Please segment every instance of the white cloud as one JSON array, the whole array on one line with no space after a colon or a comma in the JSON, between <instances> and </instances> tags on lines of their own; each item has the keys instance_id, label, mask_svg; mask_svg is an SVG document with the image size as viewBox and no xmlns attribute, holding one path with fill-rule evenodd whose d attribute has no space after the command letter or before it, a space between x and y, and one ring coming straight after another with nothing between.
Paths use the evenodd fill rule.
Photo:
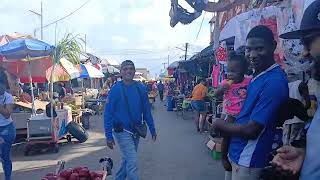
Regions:
<instances>
[{"instance_id":1,"label":"white cloud","mask_svg":"<svg viewBox=\"0 0 320 180\"><path fill-rule=\"evenodd\" d=\"M115 24L120 24L121 21L120 16L117 15L112 18L112 22Z\"/></svg>"},{"instance_id":2,"label":"white cloud","mask_svg":"<svg viewBox=\"0 0 320 180\"><path fill-rule=\"evenodd\" d=\"M88 52L98 53L99 52L103 55L110 55L110 60L114 59L119 62L126 58L134 59L141 66L148 66L158 73L157 66L164 68L161 64L165 59L168 54L168 47L170 47L170 56L176 56L184 52L176 49L172 50L173 47L180 46L187 42L200 45L205 48L209 43L209 25L210 15L207 14L202 26L202 30L197 40L195 38L201 24L202 16L189 25L184 25L178 24L175 28L171 28L169 24L170 19L169 15L170 5L170 0L120 0L112 1L96 0L90 2L74 14L64 20L59 22L57 26L57 40L61 39L66 33L78 34L82 36L86 33L88 44ZM33 34L33 30L41 25L39 18L28 11L30 9L39 12L41 0L1 0L0 17L3 17L0 23L0 34L16 32L27 34ZM84 3L87 0L75 0L71 1L57 0L43 0L44 24L49 23L71 12ZM151 49L155 51L155 54L149 53L142 55L138 53L127 56L123 55L111 55L118 53L109 52L112 48L121 50L126 49ZM52 25L44 30L44 40L54 44L55 25ZM182 0L178 2L190 11L193 10ZM158 61L152 56L159 57ZM37 32L38 38L41 33Z\"/></svg>"},{"instance_id":3,"label":"white cloud","mask_svg":"<svg viewBox=\"0 0 320 180\"><path fill-rule=\"evenodd\" d=\"M111 38L113 43L122 44L128 43L128 39L122 36L117 35L113 35L115 36L111 36L113 37Z\"/></svg>"}]
</instances>

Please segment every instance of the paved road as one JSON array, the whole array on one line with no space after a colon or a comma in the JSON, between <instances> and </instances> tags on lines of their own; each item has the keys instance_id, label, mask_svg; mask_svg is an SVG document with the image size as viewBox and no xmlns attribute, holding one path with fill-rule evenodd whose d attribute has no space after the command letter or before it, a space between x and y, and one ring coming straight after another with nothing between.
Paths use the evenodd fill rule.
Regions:
<instances>
[{"instance_id":1,"label":"paved road","mask_svg":"<svg viewBox=\"0 0 320 180\"><path fill-rule=\"evenodd\" d=\"M139 169L142 180L197 180L224 179L223 171L220 162L211 159L208 151L205 146L206 136L196 133L191 119L185 120L179 117L173 112L166 112L162 103L158 102L153 113L159 136L157 142L153 143L149 138L141 141L139 152L140 156ZM90 138L88 141L82 144L73 143L73 144L62 143L60 147L60 152L56 154L52 153L40 153L27 157L23 156L23 147L15 147L13 151L14 170L13 175L13 180L22 180L24 179L33 180L41 179L42 175L54 171L57 160L63 159L67 162L67 166L78 166L80 165L87 166L91 169L99 169L98 160L102 157L109 156L113 158L116 165L114 173L120 164L120 155L118 149L112 151L105 148L105 142L103 130L102 116L94 116L91 123ZM0 179L4 179L2 169L0 169Z\"/></svg>"}]
</instances>

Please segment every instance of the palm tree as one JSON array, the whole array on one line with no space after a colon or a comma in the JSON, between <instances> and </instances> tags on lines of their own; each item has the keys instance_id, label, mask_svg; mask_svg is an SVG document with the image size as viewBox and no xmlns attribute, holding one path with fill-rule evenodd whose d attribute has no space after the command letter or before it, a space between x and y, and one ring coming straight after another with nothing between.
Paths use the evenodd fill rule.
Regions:
<instances>
[{"instance_id":1,"label":"palm tree","mask_svg":"<svg viewBox=\"0 0 320 180\"><path fill-rule=\"evenodd\" d=\"M72 34L67 34L62 40L58 42L53 53L52 58L53 62L53 66L50 77L51 87L50 86L51 101L52 105L53 103L53 73L55 69L55 66L59 63L61 58L64 58L71 62L73 64L80 64L80 55L82 51L82 47L78 40L77 36L73 36ZM51 108L51 117L53 117L53 111Z\"/></svg>"}]
</instances>

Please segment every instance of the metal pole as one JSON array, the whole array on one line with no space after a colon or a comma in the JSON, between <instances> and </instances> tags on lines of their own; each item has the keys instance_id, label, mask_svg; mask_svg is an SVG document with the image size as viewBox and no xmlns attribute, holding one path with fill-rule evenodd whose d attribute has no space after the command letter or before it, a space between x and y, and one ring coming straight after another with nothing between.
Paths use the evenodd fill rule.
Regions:
<instances>
[{"instance_id":1,"label":"metal pole","mask_svg":"<svg viewBox=\"0 0 320 180\"><path fill-rule=\"evenodd\" d=\"M168 54L168 67L170 63L170 56Z\"/></svg>"},{"instance_id":2,"label":"metal pole","mask_svg":"<svg viewBox=\"0 0 320 180\"><path fill-rule=\"evenodd\" d=\"M55 47L57 44L57 22L55 25Z\"/></svg>"},{"instance_id":3,"label":"metal pole","mask_svg":"<svg viewBox=\"0 0 320 180\"><path fill-rule=\"evenodd\" d=\"M219 23L220 19L220 14L218 11L216 14L216 18L214 26L214 49L217 49L219 47L219 43L220 29L220 21Z\"/></svg>"},{"instance_id":4,"label":"metal pole","mask_svg":"<svg viewBox=\"0 0 320 180\"><path fill-rule=\"evenodd\" d=\"M31 90L32 104L32 116L35 115L35 105L34 100L35 102L34 93L33 85L32 81L31 68L31 63L29 57L27 58L29 62L28 61L29 74L29 78Z\"/></svg>"},{"instance_id":5,"label":"metal pole","mask_svg":"<svg viewBox=\"0 0 320 180\"><path fill-rule=\"evenodd\" d=\"M185 46L185 60L187 60L187 55L188 47L188 43L186 43Z\"/></svg>"},{"instance_id":6,"label":"metal pole","mask_svg":"<svg viewBox=\"0 0 320 180\"><path fill-rule=\"evenodd\" d=\"M36 38L36 29L34 29L34 38Z\"/></svg>"},{"instance_id":7,"label":"metal pole","mask_svg":"<svg viewBox=\"0 0 320 180\"><path fill-rule=\"evenodd\" d=\"M40 13L41 17L40 15L41 19L41 40L43 40L43 11L42 0L41 2L41 12Z\"/></svg>"},{"instance_id":8,"label":"metal pole","mask_svg":"<svg viewBox=\"0 0 320 180\"><path fill-rule=\"evenodd\" d=\"M164 66L164 71L166 68L165 67L166 63L162 63Z\"/></svg>"},{"instance_id":9,"label":"metal pole","mask_svg":"<svg viewBox=\"0 0 320 180\"><path fill-rule=\"evenodd\" d=\"M87 37L85 33L85 40L84 38L85 48L85 54L87 51L86 52L87 45Z\"/></svg>"}]
</instances>

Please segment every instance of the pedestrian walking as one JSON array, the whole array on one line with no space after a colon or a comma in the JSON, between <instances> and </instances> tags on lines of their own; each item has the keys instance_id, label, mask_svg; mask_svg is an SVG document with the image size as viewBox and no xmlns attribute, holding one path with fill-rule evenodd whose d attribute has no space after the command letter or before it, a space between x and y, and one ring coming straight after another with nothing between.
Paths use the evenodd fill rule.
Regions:
<instances>
[{"instance_id":1,"label":"pedestrian walking","mask_svg":"<svg viewBox=\"0 0 320 180\"><path fill-rule=\"evenodd\" d=\"M192 99L191 104L192 106L197 112L195 120L196 127L198 132L203 132L204 130L204 121L206 117L205 98L206 98L208 94L208 90L206 80L204 79L202 79L198 82L200 83L196 86L195 87L192 93Z\"/></svg>"},{"instance_id":2,"label":"pedestrian walking","mask_svg":"<svg viewBox=\"0 0 320 180\"><path fill-rule=\"evenodd\" d=\"M255 72L247 90L247 98L241 110L239 115L236 119L235 123L226 123L222 120L218 120L213 123L213 127L225 134L230 136L229 150L228 156L232 165L232 180L259 180L263 168L268 165L268 158L272 150L272 146L275 133L276 123L278 119L278 114L280 107L288 102L288 83L284 72L279 65L276 64L274 58L274 52L276 48L276 42L273 33L268 27L259 25L251 29L247 36L246 45L246 57L249 61Z\"/></svg>"},{"instance_id":3,"label":"pedestrian walking","mask_svg":"<svg viewBox=\"0 0 320 180\"><path fill-rule=\"evenodd\" d=\"M164 83L163 85L162 81L160 81L157 86L160 98L161 101L163 101L164 95Z\"/></svg>"},{"instance_id":4,"label":"pedestrian walking","mask_svg":"<svg viewBox=\"0 0 320 180\"><path fill-rule=\"evenodd\" d=\"M125 180L126 178L132 180L139 180L138 171L138 148L140 137L145 137L147 132L147 125L148 125L153 141L156 141L157 136L152 115L146 87L144 85L133 80L136 71L134 63L129 60L122 62L120 72L122 77L122 81L116 83L112 88L108 96L104 115L105 133L107 140L107 145L110 149L114 149L115 142L113 136L114 136L120 149L122 156L122 162L119 171L116 173L115 180Z\"/></svg>"},{"instance_id":5,"label":"pedestrian walking","mask_svg":"<svg viewBox=\"0 0 320 180\"><path fill-rule=\"evenodd\" d=\"M12 95L8 93L7 89L9 88L6 75L4 73L0 78L0 153L2 161L2 165L5 176L5 180L11 180L12 167L11 154L11 147L15 140L16 134L16 129L14 125L12 120L11 115L13 109L14 99Z\"/></svg>"}]
</instances>

